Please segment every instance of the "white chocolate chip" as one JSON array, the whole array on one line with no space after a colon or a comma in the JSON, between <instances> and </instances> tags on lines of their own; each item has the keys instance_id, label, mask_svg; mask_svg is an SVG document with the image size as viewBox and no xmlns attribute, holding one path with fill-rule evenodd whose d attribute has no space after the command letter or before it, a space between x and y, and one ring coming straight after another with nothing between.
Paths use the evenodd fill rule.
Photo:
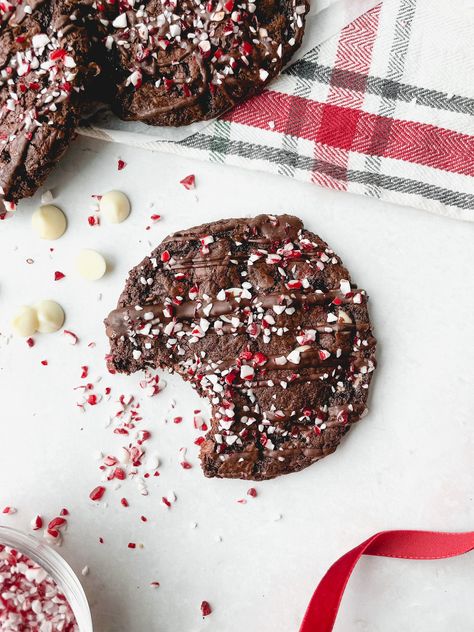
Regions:
<instances>
[{"instance_id":1,"label":"white chocolate chip","mask_svg":"<svg viewBox=\"0 0 474 632\"><path fill-rule=\"evenodd\" d=\"M32 227L41 239L50 240L57 240L63 235L67 227L67 220L62 210L55 206L51 205L45 205L39 207L34 213L32 217Z\"/></svg>"},{"instance_id":2,"label":"white chocolate chip","mask_svg":"<svg viewBox=\"0 0 474 632\"><path fill-rule=\"evenodd\" d=\"M99 205L100 210L105 216L108 221L112 223L121 223L129 216L131 208L129 199L124 193L117 191L110 191L102 196Z\"/></svg>"},{"instance_id":3,"label":"white chocolate chip","mask_svg":"<svg viewBox=\"0 0 474 632\"><path fill-rule=\"evenodd\" d=\"M36 311L38 322L38 326L37 328L40 333L53 333L59 330L63 326L65 319L65 315L61 306L56 302L49 300L44 300L34 305Z\"/></svg>"},{"instance_id":4,"label":"white chocolate chip","mask_svg":"<svg viewBox=\"0 0 474 632\"><path fill-rule=\"evenodd\" d=\"M104 276L107 266L104 257L99 253L93 250L86 250L81 251L76 261L76 268L79 274L85 279L92 281L98 280Z\"/></svg>"},{"instance_id":5,"label":"white chocolate chip","mask_svg":"<svg viewBox=\"0 0 474 632\"><path fill-rule=\"evenodd\" d=\"M16 335L27 338L33 335L38 329L38 317L35 309L29 306L21 306L17 313L13 318L11 322L12 329Z\"/></svg>"}]
</instances>

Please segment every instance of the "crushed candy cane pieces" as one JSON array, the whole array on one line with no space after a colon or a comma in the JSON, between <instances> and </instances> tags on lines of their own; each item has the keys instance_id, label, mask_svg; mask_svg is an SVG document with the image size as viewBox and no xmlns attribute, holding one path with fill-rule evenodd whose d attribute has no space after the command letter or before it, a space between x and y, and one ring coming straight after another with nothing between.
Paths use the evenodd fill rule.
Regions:
<instances>
[{"instance_id":1,"label":"crushed candy cane pieces","mask_svg":"<svg viewBox=\"0 0 474 632\"><path fill-rule=\"evenodd\" d=\"M195 176L196 175L192 174L187 176L180 181L180 184L184 186L187 190L190 190L195 188L196 182Z\"/></svg>"},{"instance_id":2,"label":"crushed candy cane pieces","mask_svg":"<svg viewBox=\"0 0 474 632\"><path fill-rule=\"evenodd\" d=\"M98 501L103 497L106 490L107 489L103 486L98 486L92 490L89 496L89 498L93 501Z\"/></svg>"},{"instance_id":3,"label":"crushed candy cane pieces","mask_svg":"<svg viewBox=\"0 0 474 632\"><path fill-rule=\"evenodd\" d=\"M68 602L56 583L46 570L25 555L10 547L0 544L0 573L2 594L0 600L0 630L35 630L42 631L51 630L67 632L73 632L78 629L74 614Z\"/></svg>"}]
</instances>

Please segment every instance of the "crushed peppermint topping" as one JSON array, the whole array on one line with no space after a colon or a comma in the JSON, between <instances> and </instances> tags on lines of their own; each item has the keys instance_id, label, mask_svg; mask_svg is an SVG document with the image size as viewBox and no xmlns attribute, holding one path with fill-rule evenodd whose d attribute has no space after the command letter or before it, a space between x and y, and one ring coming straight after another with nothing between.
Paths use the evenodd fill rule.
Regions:
<instances>
[{"instance_id":1,"label":"crushed peppermint topping","mask_svg":"<svg viewBox=\"0 0 474 632\"><path fill-rule=\"evenodd\" d=\"M192 174L187 176L180 181L180 185L181 183L185 189L189 190L194 189L196 185L196 182L195 175Z\"/></svg>"},{"instance_id":2,"label":"crushed peppermint topping","mask_svg":"<svg viewBox=\"0 0 474 632\"><path fill-rule=\"evenodd\" d=\"M169 294L157 298L155 289L150 291L150 301L143 297L142 304L122 307L115 311L116 332L122 346L138 364L137 368L149 366L155 361L156 340L169 351L172 367L207 395L212 405L212 427L207 439L199 436L195 441L214 468L224 467L231 455L243 454L232 467L238 469L248 456L247 446L255 446L261 459L272 460L275 473L286 471L297 441L300 446L307 446L308 455L316 460L321 457L322 432L356 422L365 412L366 390L375 367L374 356L375 340L372 335L366 309L367 296L363 290L353 289L340 260L323 241L301 228L294 231L293 237L280 239L262 238L253 222L265 222L265 236L273 228L279 237L283 220L272 216L260 216L241 229L237 240L233 228L212 234L179 233L176 242L171 235L149 261L138 268L143 276L162 274L170 278ZM201 269L224 264L231 269L232 286L217 287L210 296ZM294 401L293 390L286 398L274 390L290 391L294 384L314 384L316 396L308 401ZM225 335L229 341L238 336L247 344L235 358L220 351L219 338ZM198 412L194 418L195 429L207 430ZM180 458L181 467L188 470L191 466L185 458ZM259 285L261 278L270 290L264 292ZM181 422L182 417L174 417L175 424ZM171 507L163 497L162 505ZM115 365L112 354L109 365Z\"/></svg>"},{"instance_id":3,"label":"crushed peppermint topping","mask_svg":"<svg viewBox=\"0 0 474 632\"><path fill-rule=\"evenodd\" d=\"M210 604L206 601L202 601L201 606L201 612L203 617L205 617L209 616L212 612L212 610Z\"/></svg>"},{"instance_id":4,"label":"crushed peppermint topping","mask_svg":"<svg viewBox=\"0 0 474 632\"><path fill-rule=\"evenodd\" d=\"M0 127L11 130L8 134L0 132L0 149L6 147L11 148L11 154L18 153L24 155L23 148L20 153L18 148L32 141L38 128L55 125L55 114L64 104L84 89L82 78L72 40L68 36L67 23L59 31L55 24L47 28L45 32L36 32L33 28L24 35L18 36L9 56L2 60L2 66L0 70ZM0 21L7 22L17 9L17 5L24 4L19 0L13 2L0 2ZM14 202L4 200L3 205L8 213L15 210ZM34 12L28 4L23 10L26 14ZM8 191L0 188L7 199ZM0 184L4 184L0 173Z\"/></svg>"},{"instance_id":5,"label":"crushed peppermint topping","mask_svg":"<svg viewBox=\"0 0 474 632\"><path fill-rule=\"evenodd\" d=\"M4 545L0 544L0 585L1 589L0 606L0 629L13 631L26 630L41 632L57 631L68 632L78 632L78 627L73 612L64 595L47 571L21 552Z\"/></svg>"},{"instance_id":6,"label":"crushed peppermint topping","mask_svg":"<svg viewBox=\"0 0 474 632\"><path fill-rule=\"evenodd\" d=\"M243 0L238 3L233 0L211 0L180 3L176 0L170 0L158 5L160 9L156 9L155 3L140 3L133 0L112 1L106 3L96 3L102 21L109 31L104 44L110 52L127 59L128 72L123 82L126 88L137 91L145 81L151 83L159 94L166 96L170 94L183 105L192 104L205 91L212 93L222 84L234 82L240 75L247 82L250 74L257 81L266 82L268 77L281 69L284 51L280 39L285 40L285 46L294 47L301 35L308 6L304 1L291 0L285 16L285 25L279 39L272 36L272 30L264 27L268 20L259 9L257 0ZM180 59L186 59L186 71L180 70Z\"/></svg>"}]
</instances>

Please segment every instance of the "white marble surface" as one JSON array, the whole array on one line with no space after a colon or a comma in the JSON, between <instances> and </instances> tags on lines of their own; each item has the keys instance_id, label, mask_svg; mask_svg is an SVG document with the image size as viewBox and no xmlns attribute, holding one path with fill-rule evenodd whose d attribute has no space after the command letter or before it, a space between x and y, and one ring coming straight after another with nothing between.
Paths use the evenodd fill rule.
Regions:
<instances>
[{"instance_id":1,"label":"white marble surface","mask_svg":"<svg viewBox=\"0 0 474 632\"><path fill-rule=\"evenodd\" d=\"M16 218L0 225L0 382L2 409L0 420L0 505L16 505L18 514L0 517L0 523L27 529L34 512L52 517L64 504L71 511L70 526L61 551L77 572L87 563L91 572L82 580L90 601L97 632L294 632L319 578L336 558L377 530L399 528L466 530L474 528L473 483L474 338L473 319L474 224L459 223L418 211L324 190L278 177L207 164L79 139L48 182L69 219L69 231L49 252L50 243L38 241L30 228L30 216L39 199L23 203ZM256 485L260 496L245 505L236 504L250 486L246 482L203 479L198 466L191 412L200 404L190 388L169 377L167 389L144 405L145 426L154 430L153 446L162 459L161 475L143 498L132 481L118 491L108 491L103 504L91 504L87 495L99 481L97 451L114 451L123 442L104 427L113 403L104 402L82 415L75 405L80 366L86 364L118 393L137 392L138 377L107 377L103 359L107 346L101 321L116 301L127 271L168 232L206 220L261 212L298 212L310 229L320 233L343 258L355 280L370 292L372 314L379 343L379 368L373 384L370 414L349 435L336 454L300 473ZM336 628L337 632L470 631L474 628L472 597L474 556L436 562L418 562L372 559L362 561L350 583ZM56 298L67 310L67 326L82 339L76 347L67 346L60 335L39 336L32 350L21 339L8 339L10 318L18 305L44 298ZM91 229L86 221L91 194L114 188L125 190L133 202L132 216L124 224ZM107 256L113 270L103 280L92 285L75 277L73 257L80 248L96 248ZM165 424L169 401L174 397L185 420L181 425ZM170 512L160 506L159 499L172 488L179 498ZM196 173L198 186L195 192L184 190L177 181L190 173ZM186 445L193 470L181 470L177 450ZM198 608L204 598L212 604L214 613L203 622ZM161 213L164 219L147 232L143 229L151 212ZM62 282L51 280L55 269L68 275ZM128 496L131 507L126 511L119 504L120 496ZM143 542L144 549L128 550L128 541ZM119 156L129 164L121 173L115 166ZM162 582L158 591L148 587L153 579ZM147 515L149 523L140 523L139 515ZM98 344L93 350L86 346L92 339Z\"/></svg>"}]
</instances>

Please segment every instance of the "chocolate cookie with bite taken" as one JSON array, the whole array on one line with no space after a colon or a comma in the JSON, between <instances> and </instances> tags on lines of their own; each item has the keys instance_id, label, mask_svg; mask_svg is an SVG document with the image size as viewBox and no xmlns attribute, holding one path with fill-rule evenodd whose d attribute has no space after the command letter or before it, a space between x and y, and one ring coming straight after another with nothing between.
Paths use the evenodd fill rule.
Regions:
<instances>
[{"instance_id":1,"label":"chocolate cookie with bite taken","mask_svg":"<svg viewBox=\"0 0 474 632\"><path fill-rule=\"evenodd\" d=\"M83 92L88 75L97 69L89 60L89 39L85 29L78 22L75 0L8 0L0 3L0 216L14 209L17 201L33 194L42 183L68 146L75 133L81 110Z\"/></svg>"},{"instance_id":2,"label":"chocolate cookie with bite taken","mask_svg":"<svg viewBox=\"0 0 474 632\"><path fill-rule=\"evenodd\" d=\"M157 366L178 373L212 404L211 428L201 447L201 461L205 476L263 480L302 469L335 451L345 433L365 414L369 387L375 366L375 342L368 313L366 292L351 283L350 275L339 258L321 238L305 229L298 217L261 215L253 219L227 219L178 232L166 238L150 255L131 271L117 308L106 318L106 329L111 345L109 369L126 373Z\"/></svg>"}]
</instances>

